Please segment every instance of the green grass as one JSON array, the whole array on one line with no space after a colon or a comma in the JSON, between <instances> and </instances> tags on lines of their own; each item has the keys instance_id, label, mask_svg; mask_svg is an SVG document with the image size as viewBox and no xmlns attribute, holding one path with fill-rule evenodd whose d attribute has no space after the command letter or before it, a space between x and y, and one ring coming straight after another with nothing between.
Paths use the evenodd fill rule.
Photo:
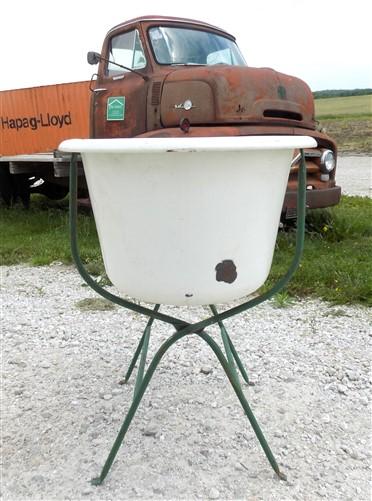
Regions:
<instances>
[{"instance_id":1,"label":"green grass","mask_svg":"<svg viewBox=\"0 0 372 501\"><path fill-rule=\"evenodd\" d=\"M2 265L8 265L20 263L25 263L33 265L45 265L55 261L66 263L72 263L69 240L68 227L68 202L54 203L37 196L32 199L30 210L25 210L20 207L15 207L10 209L0 208L0 232L1 236L0 261ZM97 236L93 218L87 214L79 214L79 239L82 255L85 261L91 264L93 270L101 260ZM97 274L102 265L96 269Z\"/></svg>"},{"instance_id":2,"label":"green grass","mask_svg":"<svg viewBox=\"0 0 372 501\"><path fill-rule=\"evenodd\" d=\"M372 199L357 197L342 197L341 203L332 209L310 211L307 218L307 230L304 255L299 269L290 283L286 291L277 297L277 305L282 307L290 304L291 297L313 296L325 299L337 304L357 304L372 305L372 275L371 266L372 244ZM26 211L19 207L8 209L0 208L0 229L1 233L0 262L4 265L23 263L34 265L46 265L56 261L71 263L68 230L68 214L66 202L60 203L44 202L40 199L33 199L31 209ZM97 275L103 275L103 265L93 218L88 214L79 213L79 239L82 259L86 262L89 271ZM269 287L286 271L294 253L295 239L294 231L279 231L272 270L265 288Z\"/></svg>"},{"instance_id":3,"label":"green grass","mask_svg":"<svg viewBox=\"0 0 372 501\"><path fill-rule=\"evenodd\" d=\"M328 300L336 304L359 304L372 305L372 268L371 264L372 248L372 200L365 197L342 197L341 203L333 209L309 211L307 218L307 230L304 254L299 268L288 286L287 291L291 296L313 296ZM287 269L294 252L295 242L294 232L279 232L272 270L265 288L273 284Z\"/></svg>"},{"instance_id":4,"label":"green grass","mask_svg":"<svg viewBox=\"0 0 372 501\"><path fill-rule=\"evenodd\" d=\"M347 117L357 119L370 116L372 119L372 95L363 95L361 96L339 97L319 99L315 99L315 110L317 119Z\"/></svg>"}]
</instances>

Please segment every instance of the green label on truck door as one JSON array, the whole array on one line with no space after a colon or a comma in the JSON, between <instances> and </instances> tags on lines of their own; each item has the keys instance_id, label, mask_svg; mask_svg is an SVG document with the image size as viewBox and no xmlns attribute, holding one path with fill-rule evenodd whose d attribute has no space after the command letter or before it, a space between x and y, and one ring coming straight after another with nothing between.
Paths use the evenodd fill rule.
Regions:
<instances>
[{"instance_id":1,"label":"green label on truck door","mask_svg":"<svg viewBox=\"0 0 372 501\"><path fill-rule=\"evenodd\" d=\"M107 100L107 120L109 121L120 120L124 120L125 114L125 98L124 96L121 96L117 97L109 97Z\"/></svg>"}]
</instances>

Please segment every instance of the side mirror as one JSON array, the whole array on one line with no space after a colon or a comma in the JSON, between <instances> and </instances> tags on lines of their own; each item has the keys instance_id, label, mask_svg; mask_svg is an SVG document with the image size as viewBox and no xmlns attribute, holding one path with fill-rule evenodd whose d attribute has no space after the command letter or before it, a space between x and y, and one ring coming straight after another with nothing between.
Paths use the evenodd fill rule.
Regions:
<instances>
[{"instance_id":1,"label":"side mirror","mask_svg":"<svg viewBox=\"0 0 372 501\"><path fill-rule=\"evenodd\" d=\"M88 52L87 55L87 62L91 65L95 65L99 63L101 59L101 55L99 53L95 52Z\"/></svg>"}]
</instances>

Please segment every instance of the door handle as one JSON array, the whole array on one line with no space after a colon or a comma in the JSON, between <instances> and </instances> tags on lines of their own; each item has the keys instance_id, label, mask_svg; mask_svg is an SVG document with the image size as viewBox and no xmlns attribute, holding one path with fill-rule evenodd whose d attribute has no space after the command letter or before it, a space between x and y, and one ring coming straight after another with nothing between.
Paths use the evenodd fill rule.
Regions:
<instances>
[{"instance_id":1,"label":"door handle","mask_svg":"<svg viewBox=\"0 0 372 501\"><path fill-rule=\"evenodd\" d=\"M107 91L107 89L105 88L93 88L93 82L95 81L94 77L98 77L98 74L96 73L92 75L89 86L89 90L92 92L100 92Z\"/></svg>"}]
</instances>

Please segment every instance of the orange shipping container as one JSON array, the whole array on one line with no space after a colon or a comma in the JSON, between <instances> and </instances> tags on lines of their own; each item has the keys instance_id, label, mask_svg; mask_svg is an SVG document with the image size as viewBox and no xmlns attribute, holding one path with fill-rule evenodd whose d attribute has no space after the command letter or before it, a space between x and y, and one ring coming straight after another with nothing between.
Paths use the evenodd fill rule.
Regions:
<instances>
[{"instance_id":1,"label":"orange shipping container","mask_svg":"<svg viewBox=\"0 0 372 501\"><path fill-rule=\"evenodd\" d=\"M89 138L89 103L90 99L89 82L78 82L4 91L0 91L0 156L11 156L15 155L53 152L58 146L62 140L74 137L79 138Z\"/></svg>"}]
</instances>

